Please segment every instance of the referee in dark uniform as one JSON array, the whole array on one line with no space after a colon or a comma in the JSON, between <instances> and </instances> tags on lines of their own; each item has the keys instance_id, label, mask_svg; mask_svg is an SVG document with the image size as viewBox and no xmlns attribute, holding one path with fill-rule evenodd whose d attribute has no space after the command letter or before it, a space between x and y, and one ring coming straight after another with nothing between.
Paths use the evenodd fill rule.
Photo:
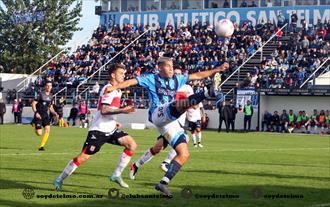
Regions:
<instances>
[{"instance_id":1,"label":"referee in dark uniform","mask_svg":"<svg viewBox=\"0 0 330 207\"><path fill-rule=\"evenodd\" d=\"M35 128L35 131L38 136L42 136L41 144L39 148L39 151L45 151L44 147L48 139L50 131L50 119L49 112L51 112L54 116L59 117L57 113L55 111L52 104L53 100L51 91L52 89L52 83L48 80L45 85L45 87L44 91L40 92L36 98L32 103L32 109L34 113L34 117L33 122L32 122ZM44 128L44 132L42 135L42 128Z\"/></svg>"}]
</instances>

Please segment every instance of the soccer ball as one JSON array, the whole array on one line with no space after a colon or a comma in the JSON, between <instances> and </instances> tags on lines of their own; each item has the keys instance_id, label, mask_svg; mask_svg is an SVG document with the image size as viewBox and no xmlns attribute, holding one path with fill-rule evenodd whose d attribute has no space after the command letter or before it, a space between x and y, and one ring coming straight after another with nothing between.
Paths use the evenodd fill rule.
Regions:
<instances>
[{"instance_id":1,"label":"soccer ball","mask_svg":"<svg viewBox=\"0 0 330 207\"><path fill-rule=\"evenodd\" d=\"M223 19L219 21L218 21L215 26L215 32L218 36L222 37L226 37L227 38L231 37L234 32L234 27L233 23L229 20L227 19Z\"/></svg>"}]
</instances>

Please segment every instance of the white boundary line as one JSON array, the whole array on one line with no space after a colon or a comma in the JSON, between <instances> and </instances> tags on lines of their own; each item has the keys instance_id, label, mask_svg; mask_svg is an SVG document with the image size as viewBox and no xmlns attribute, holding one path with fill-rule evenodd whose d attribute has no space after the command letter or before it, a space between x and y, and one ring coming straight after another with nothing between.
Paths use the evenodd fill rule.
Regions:
<instances>
[{"instance_id":1,"label":"white boundary line","mask_svg":"<svg viewBox=\"0 0 330 207\"><path fill-rule=\"evenodd\" d=\"M192 149L191 148L190 153L213 152L249 152L268 151L295 151L314 150L326 150L330 151L330 148L286 148L270 149L272 148L266 149L268 148L260 149L226 149L212 150L208 150L204 148L205 149L198 150ZM49 153L41 152L37 152L35 153L6 153L4 154L0 153L0 157L3 156L25 156L38 155L36 156L45 155L70 155L80 153L78 152L74 152L70 153L66 152L57 152ZM117 154L117 152L99 152L96 154ZM146 151L144 151L138 151L134 153L142 153Z\"/></svg>"}]
</instances>

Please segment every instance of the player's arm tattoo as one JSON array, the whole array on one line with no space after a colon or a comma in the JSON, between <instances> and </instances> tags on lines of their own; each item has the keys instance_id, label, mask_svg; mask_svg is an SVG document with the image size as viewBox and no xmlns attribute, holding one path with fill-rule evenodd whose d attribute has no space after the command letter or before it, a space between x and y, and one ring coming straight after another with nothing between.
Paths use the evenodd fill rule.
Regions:
<instances>
[{"instance_id":1,"label":"player's arm tattoo","mask_svg":"<svg viewBox=\"0 0 330 207\"><path fill-rule=\"evenodd\" d=\"M119 108L117 109L111 108L110 105L106 104L102 104L101 107L101 114L104 115L113 115L123 113L123 110Z\"/></svg>"}]
</instances>

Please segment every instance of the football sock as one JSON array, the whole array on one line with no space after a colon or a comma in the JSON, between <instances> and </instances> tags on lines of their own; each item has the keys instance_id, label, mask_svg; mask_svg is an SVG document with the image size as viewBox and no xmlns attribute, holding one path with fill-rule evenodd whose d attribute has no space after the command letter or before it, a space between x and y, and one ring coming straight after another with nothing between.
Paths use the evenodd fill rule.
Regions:
<instances>
[{"instance_id":1,"label":"football sock","mask_svg":"<svg viewBox=\"0 0 330 207\"><path fill-rule=\"evenodd\" d=\"M200 144L202 137L202 133L200 132L199 131L197 135L198 137L198 141Z\"/></svg>"},{"instance_id":2,"label":"football sock","mask_svg":"<svg viewBox=\"0 0 330 207\"><path fill-rule=\"evenodd\" d=\"M192 134L192 138L194 146L196 143L196 134L194 134L196 133Z\"/></svg>"},{"instance_id":3,"label":"football sock","mask_svg":"<svg viewBox=\"0 0 330 207\"><path fill-rule=\"evenodd\" d=\"M78 158L75 158L69 161L69 162L62 172L56 180L58 181L62 181L69 176L78 168L80 164L77 159Z\"/></svg>"},{"instance_id":4,"label":"football sock","mask_svg":"<svg viewBox=\"0 0 330 207\"><path fill-rule=\"evenodd\" d=\"M136 167L138 168L142 166L143 164L148 162L152 159L155 154L152 149L151 147L150 149L145 152L135 163Z\"/></svg>"},{"instance_id":5,"label":"football sock","mask_svg":"<svg viewBox=\"0 0 330 207\"><path fill-rule=\"evenodd\" d=\"M113 176L117 177L121 175L124 169L128 164L130 161L133 154L133 152L132 152L127 149L125 149L120 157L120 160L114 172L113 171Z\"/></svg>"},{"instance_id":6,"label":"football sock","mask_svg":"<svg viewBox=\"0 0 330 207\"><path fill-rule=\"evenodd\" d=\"M171 162L173 159L177 154L175 150L174 149L170 149L170 150L167 155L166 160L165 158L164 162L168 163L172 163Z\"/></svg>"},{"instance_id":7,"label":"football sock","mask_svg":"<svg viewBox=\"0 0 330 207\"><path fill-rule=\"evenodd\" d=\"M40 147L44 147L49 137L49 133L48 132L44 132L44 134L43 134Z\"/></svg>"},{"instance_id":8,"label":"football sock","mask_svg":"<svg viewBox=\"0 0 330 207\"><path fill-rule=\"evenodd\" d=\"M168 184L173 177L177 174L181 167L181 166L177 161L173 160L172 160L169 166L168 170L165 175L160 182L162 184Z\"/></svg>"}]
</instances>

